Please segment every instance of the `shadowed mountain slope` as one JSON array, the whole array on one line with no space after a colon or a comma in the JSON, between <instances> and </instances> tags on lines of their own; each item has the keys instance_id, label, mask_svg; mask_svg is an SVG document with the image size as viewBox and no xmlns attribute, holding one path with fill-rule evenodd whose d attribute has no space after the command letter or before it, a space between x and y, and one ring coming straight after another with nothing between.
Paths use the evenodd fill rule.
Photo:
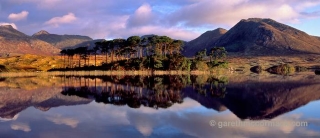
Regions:
<instances>
[{"instance_id":1,"label":"shadowed mountain slope","mask_svg":"<svg viewBox=\"0 0 320 138\"><path fill-rule=\"evenodd\" d=\"M320 42L318 38L311 36L304 32L284 24L275 21L271 19L250 18L246 20L242 20L238 23L232 28L224 35L217 40L214 45L217 46L224 46L228 52L236 52L241 53L247 55L285 55L295 53L320 53Z\"/></svg>"},{"instance_id":2,"label":"shadowed mountain slope","mask_svg":"<svg viewBox=\"0 0 320 138\"><path fill-rule=\"evenodd\" d=\"M88 41L90 41L93 39L87 36L73 35L63 35L51 34L46 31L42 30L32 35L33 38L36 38L44 41L49 43L57 48L62 49L69 47L72 47Z\"/></svg>"},{"instance_id":3,"label":"shadowed mountain slope","mask_svg":"<svg viewBox=\"0 0 320 138\"><path fill-rule=\"evenodd\" d=\"M10 25L2 25L4 26L0 26L0 53L3 54L27 54L48 55L57 54L61 51L50 44L41 40L34 38L31 37L15 29Z\"/></svg>"},{"instance_id":4,"label":"shadowed mountain slope","mask_svg":"<svg viewBox=\"0 0 320 138\"><path fill-rule=\"evenodd\" d=\"M222 28L219 28L211 31L208 31L203 34L197 38L189 42L187 42L184 48L183 54L186 56L194 56L194 54L198 51L202 50L206 48L208 50L214 46L213 44L222 36L228 31Z\"/></svg>"},{"instance_id":5,"label":"shadowed mountain slope","mask_svg":"<svg viewBox=\"0 0 320 138\"><path fill-rule=\"evenodd\" d=\"M228 52L235 53L239 55L283 55L311 53L320 53L320 37L308 35L308 34L304 32L289 26L270 19L252 18L244 19L239 22L233 27L228 31L220 28L215 30L206 32L194 40L191 41L186 44L184 52L183 51L184 55L191 57L197 52L206 48L208 52L213 46L225 47Z\"/></svg>"}]
</instances>

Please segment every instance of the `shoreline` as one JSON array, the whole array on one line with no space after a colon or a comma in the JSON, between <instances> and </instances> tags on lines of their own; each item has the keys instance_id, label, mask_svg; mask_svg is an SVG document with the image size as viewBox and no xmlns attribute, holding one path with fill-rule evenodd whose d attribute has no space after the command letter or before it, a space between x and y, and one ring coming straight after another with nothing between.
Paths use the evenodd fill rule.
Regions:
<instances>
[{"instance_id":1,"label":"shoreline","mask_svg":"<svg viewBox=\"0 0 320 138\"><path fill-rule=\"evenodd\" d=\"M43 72L2 72L0 73L0 77L18 77L22 76L26 77L37 76L44 76L42 75L49 76L56 76L60 75L65 76L111 76L115 75L124 76L136 76L138 75L143 76L162 75L212 75L217 73L210 71L180 71L176 70L168 71L153 71L149 70L145 71L103 71L97 70L95 71L63 71Z\"/></svg>"}]
</instances>

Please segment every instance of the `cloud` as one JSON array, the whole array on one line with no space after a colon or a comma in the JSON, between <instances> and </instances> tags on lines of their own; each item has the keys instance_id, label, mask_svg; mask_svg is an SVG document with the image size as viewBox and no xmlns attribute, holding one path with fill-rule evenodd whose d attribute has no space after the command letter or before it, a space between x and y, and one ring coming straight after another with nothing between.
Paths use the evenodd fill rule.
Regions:
<instances>
[{"instance_id":1,"label":"cloud","mask_svg":"<svg viewBox=\"0 0 320 138\"><path fill-rule=\"evenodd\" d=\"M155 25L151 25L149 26L145 26L130 28L123 28L119 30L115 30L113 29L109 30L109 34L106 36L109 38L126 38L130 36L137 35L139 36L151 34L160 35L160 36L163 35L168 36L175 39L190 40L194 38L194 36L200 35L199 34L192 31L186 30L181 28L171 27L164 27Z\"/></svg>"},{"instance_id":2,"label":"cloud","mask_svg":"<svg viewBox=\"0 0 320 138\"><path fill-rule=\"evenodd\" d=\"M146 123L142 124L144 123L141 123L136 126L136 127L138 131L142 134L147 137L148 136L150 136L151 132L152 134L153 129L151 125L149 125Z\"/></svg>"},{"instance_id":3,"label":"cloud","mask_svg":"<svg viewBox=\"0 0 320 138\"><path fill-rule=\"evenodd\" d=\"M23 11L20 13L11 13L8 17L9 20L16 21L22 20L27 18L29 14L29 12L27 11Z\"/></svg>"},{"instance_id":4,"label":"cloud","mask_svg":"<svg viewBox=\"0 0 320 138\"><path fill-rule=\"evenodd\" d=\"M226 1L216 0L177 0L173 1L165 0L155 0L151 1L145 0L138 0L133 3L128 4L128 0L110 0L106 2L102 0L97 0L93 2L89 0L82 0L66 3L62 0L11 0L4 2L2 13L13 13L12 9L25 10L33 14L27 17L28 21L22 23L18 22L17 24L22 32L29 34L33 34L37 30L43 29L58 34L66 34L71 31L72 34L87 35L95 39L106 38L125 38L131 35L140 35L153 34L166 35L176 39L191 40L197 37L202 33L208 30L213 30L219 27L229 29L242 19L257 17L258 18L270 18L283 23L291 25L300 29L298 23L302 26L307 26L306 22L319 20L319 12L320 0L270 0L266 1L260 0L230 0ZM8 14L0 14L0 20L4 20L8 18ZM81 6L81 10L77 9ZM47 17L55 17L51 19ZM65 25L72 23L72 25Z\"/></svg>"},{"instance_id":5,"label":"cloud","mask_svg":"<svg viewBox=\"0 0 320 138\"><path fill-rule=\"evenodd\" d=\"M26 132L30 132L31 130L31 129L29 125L24 123L13 123L15 124L11 124L11 129L16 130L20 130Z\"/></svg>"},{"instance_id":6,"label":"cloud","mask_svg":"<svg viewBox=\"0 0 320 138\"><path fill-rule=\"evenodd\" d=\"M25 3L32 3L36 4L38 8L45 9L49 9L54 7L58 5L58 4L62 4L63 1L61 0L9 0L14 3L20 3L18 4Z\"/></svg>"},{"instance_id":7,"label":"cloud","mask_svg":"<svg viewBox=\"0 0 320 138\"><path fill-rule=\"evenodd\" d=\"M249 0L232 0L228 1L208 0L203 0L203 1L193 4L186 6L175 12L170 15L170 20L173 24L177 24L182 23L186 26L191 26L193 27L205 25L223 25L225 24L231 26L238 22L239 20L244 19L255 17L264 18L271 18L279 21L290 22L296 22L301 16L300 11L295 8L295 4L290 4L287 0L281 1L277 1L273 0L269 1ZM302 4L305 2L298 2L298 4Z\"/></svg>"},{"instance_id":8,"label":"cloud","mask_svg":"<svg viewBox=\"0 0 320 138\"><path fill-rule=\"evenodd\" d=\"M295 9L299 10L303 10L310 7L314 7L320 4L320 1L318 0L312 0L314 1L308 0L303 1L305 2L295 0L294 3L298 2L301 4L296 4L295 7Z\"/></svg>"},{"instance_id":9,"label":"cloud","mask_svg":"<svg viewBox=\"0 0 320 138\"><path fill-rule=\"evenodd\" d=\"M130 27L145 26L150 24L156 20L155 18L154 20L155 15L152 13L152 9L150 5L148 4L144 4L138 8L133 15L131 15L127 22L127 26Z\"/></svg>"},{"instance_id":10,"label":"cloud","mask_svg":"<svg viewBox=\"0 0 320 138\"><path fill-rule=\"evenodd\" d=\"M14 29L18 29L16 25L17 24L11 23L0 22L0 26L7 25L11 25Z\"/></svg>"},{"instance_id":11,"label":"cloud","mask_svg":"<svg viewBox=\"0 0 320 138\"><path fill-rule=\"evenodd\" d=\"M54 123L59 125L63 124L69 126L73 128L76 128L79 122L78 120L71 118L65 118L60 116L62 115L56 115L58 116L48 117L47 118L48 120Z\"/></svg>"},{"instance_id":12,"label":"cloud","mask_svg":"<svg viewBox=\"0 0 320 138\"><path fill-rule=\"evenodd\" d=\"M77 21L77 16L76 18L75 14L71 13L68 13L68 14L61 17L55 17L46 22L45 23L45 24L52 25L56 27L60 25L58 24L66 24L74 22L76 19Z\"/></svg>"}]
</instances>

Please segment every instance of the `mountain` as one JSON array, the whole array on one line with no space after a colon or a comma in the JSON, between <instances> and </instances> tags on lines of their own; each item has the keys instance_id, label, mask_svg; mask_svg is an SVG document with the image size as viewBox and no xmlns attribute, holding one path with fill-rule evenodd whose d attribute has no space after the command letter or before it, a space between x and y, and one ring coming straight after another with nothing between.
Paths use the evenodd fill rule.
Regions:
<instances>
[{"instance_id":1,"label":"mountain","mask_svg":"<svg viewBox=\"0 0 320 138\"><path fill-rule=\"evenodd\" d=\"M183 52L184 55L187 56L192 56L198 51L205 49L210 50L213 45L216 41L217 40L227 32L227 30L222 28L217 28L217 29L209 31L206 32L197 38L189 42L184 46L185 48Z\"/></svg>"},{"instance_id":2,"label":"mountain","mask_svg":"<svg viewBox=\"0 0 320 138\"><path fill-rule=\"evenodd\" d=\"M228 52L236 53L242 55L283 55L299 53L320 53L320 37L308 35L308 34L304 32L289 26L270 19L252 18L244 19L239 22L233 27L228 31L224 29L220 28L215 30L206 32L197 38L187 43L183 52L184 56L193 56L197 51L202 50L206 48L208 52L213 46L221 46L225 47Z\"/></svg>"},{"instance_id":3,"label":"mountain","mask_svg":"<svg viewBox=\"0 0 320 138\"><path fill-rule=\"evenodd\" d=\"M50 44L41 40L34 38L31 37L15 29L10 25L3 25L1 26L0 27L0 54L27 54L48 55L56 54L60 52L61 51Z\"/></svg>"},{"instance_id":4,"label":"mountain","mask_svg":"<svg viewBox=\"0 0 320 138\"><path fill-rule=\"evenodd\" d=\"M46 31L42 30L32 35L33 38L36 38L44 41L49 43L57 48L62 49L75 46L84 42L90 41L94 40L93 39L87 36L73 35L63 35L51 34Z\"/></svg>"},{"instance_id":5,"label":"mountain","mask_svg":"<svg viewBox=\"0 0 320 138\"><path fill-rule=\"evenodd\" d=\"M233 27L225 34L218 39L214 44L216 46L224 46L228 52L236 52L241 53L247 55L281 55L297 53L320 53L320 39L316 37L311 36L304 32L284 24L275 21L271 19L250 18L245 20L242 20Z\"/></svg>"},{"instance_id":6,"label":"mountain","mask_svg":"<svg viewBox=\"0 0 320 138\"><path fill-rule=\"evenodd\" d=\"M85 41L76 45L70 47L66 47L63 49L74 49L80 47L88 47L88 49L93 49L95 47L95 43L97 42L101 42L106 39L94 39L96 40Z\"/></svg>"}]
</instances>

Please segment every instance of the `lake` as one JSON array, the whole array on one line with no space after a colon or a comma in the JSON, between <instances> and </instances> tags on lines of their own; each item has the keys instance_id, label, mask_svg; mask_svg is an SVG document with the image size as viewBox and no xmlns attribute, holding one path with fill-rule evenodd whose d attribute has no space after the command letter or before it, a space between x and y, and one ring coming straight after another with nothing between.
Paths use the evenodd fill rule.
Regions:
<instances>
[{"instance_id":1,"label":"lake","mask_svg":"<svg viewBox=\"0 0 320 138\"><path fill-rule=\"evenodd\" d=\"M21 137L34 138L77 137L81 138L94 137L232 137L236 138L257 137L320 137L320 116L319 112L320 102L320 77L312 74L296 74L287 76L273 75L267 75L212 76L208 75L196 76L191 75L169 76L164 75L160 76L65 76L61 75L51 76L8 77L0 79L0 137L11 138Z\"/></svg>"}]
</instances>

